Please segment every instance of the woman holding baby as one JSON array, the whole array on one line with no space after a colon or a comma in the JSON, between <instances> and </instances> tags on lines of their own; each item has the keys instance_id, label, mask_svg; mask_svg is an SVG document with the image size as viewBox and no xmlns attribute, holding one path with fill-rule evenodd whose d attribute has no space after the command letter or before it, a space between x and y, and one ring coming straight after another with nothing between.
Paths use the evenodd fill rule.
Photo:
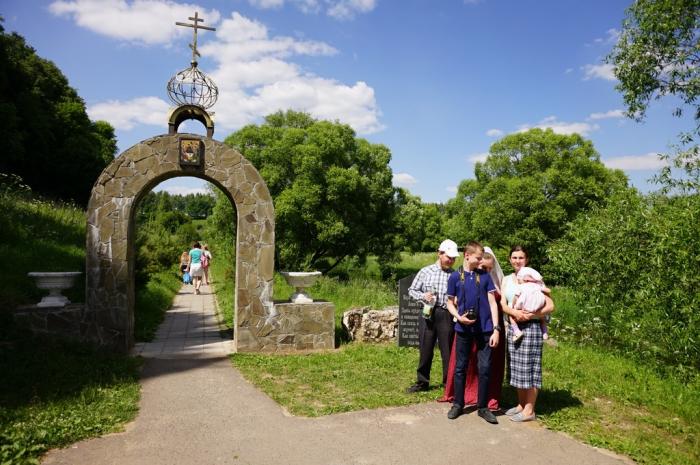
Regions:
<instances>
[{"instance_id":1,"label":"woman holding baby","mask_svg":"<svg viewBox=\"0 0 700 465\"><path fill-rule=\"evenodd\" d=\"M528 264L528 254L522 246L515 246L510 250L509 260L514 272L503 279L501 287L501 305L503 310L511 319L515 325L507 325L507 338L509 361L510 385L516 388L518 397L518 405L506 411L506 415L513 421L520 422L536 420L535 407L538 392L542 385L542 361L543 329L547 327L541 323L545 316L554 310L554 304L542 282L542 286L545 290L542 301L542 306L538 309L523 305L527 299L529 305L532 301L531 297L526 297L522 292L524 282L529 282L529 278L522 276L519 284L517 274Z\"/></svg>"}]
</instances>

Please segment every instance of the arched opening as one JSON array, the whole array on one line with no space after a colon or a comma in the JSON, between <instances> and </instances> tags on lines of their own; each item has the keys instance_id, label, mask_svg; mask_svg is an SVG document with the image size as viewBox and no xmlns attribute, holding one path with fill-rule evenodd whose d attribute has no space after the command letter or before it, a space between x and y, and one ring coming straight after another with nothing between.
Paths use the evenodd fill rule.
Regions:
<instances>
[{"instance_id":1,"label":"arched opening","mask_svg":"<svg viewBox=\"0 0 700 465\"><path fill-rule=\"evenodd\" d=\"M172 111L168 119L169 133L171 135L176 134L181 124L187 120L196 120L202 123L206 129L207 138L212 138L214 133L214 124L209 114L203 109L195 105L180 105Z\"/></svg>"},{"instance_id":2,"label":"arched opening","mask_svg":"<svg viewBox=\"0 0 700 465\"><path fill-rule=\"evenodd\" d=\"M224 326L219 328L232 339L235 289L235 250L237 213L233 201L218 186L190 176L175 176L159 183L136 199L132 212L134 227L133 240L129 241L134 250L134 274L135 284L134 330L136 345L154 340L165 310L169 309L170 298L176 290L174 305L181 310L175 311L179 320L187 320L189 314L183 310L183 301L189 305L192 300L184 297L195 292L195 287L201 293L211 297L201 297L209 302L216 297L218 304L212 307L208 302L207 308L215 313ZM201 270L204 274L196 287L190 279L183 283L184 271L180 263L189 264L189 252L195 243L206 249L212 260ZM201 311L202 306L195 303L196 311Z\"/></svg>"}]
</instances>

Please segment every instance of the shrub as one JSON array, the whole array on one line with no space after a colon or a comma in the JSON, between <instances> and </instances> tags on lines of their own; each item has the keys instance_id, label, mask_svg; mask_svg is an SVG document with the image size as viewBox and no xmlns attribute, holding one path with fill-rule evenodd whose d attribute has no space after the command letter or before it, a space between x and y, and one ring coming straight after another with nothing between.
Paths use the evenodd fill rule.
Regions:
<instances>
[{"instance_id":1,"label":"shrub","mask_svg":"<svg viewBox=\"0 0 700 465\"><path fill-rule=\"evenodd\" d=\"M611 198L605 206L594 209L573 221L566 235L549 248L550 264L545 271L572 286L581 316L569 327L580 336L621 350L663 366L683 370L700 370L700 350L696 342L696 336L700 330L700 314L696 311L700 304L700 227L700 194L671 198L656 196L645 197L633 192L623 192Z\"/></svg>"}]
</instances>

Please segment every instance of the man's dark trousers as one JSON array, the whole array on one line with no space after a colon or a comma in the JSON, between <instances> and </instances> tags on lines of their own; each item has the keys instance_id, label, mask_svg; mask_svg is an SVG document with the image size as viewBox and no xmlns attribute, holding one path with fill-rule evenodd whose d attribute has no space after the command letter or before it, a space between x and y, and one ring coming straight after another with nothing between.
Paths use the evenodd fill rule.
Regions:
<instances>
[{"instance_id":1,"label":"man's dark trousers","mask_svg":"<svg viewBox=\"0 0 700 465\"><path fill-rule=\"evenodd\" d=\"M427 319L419 315L419 346L420 354L419 363L417 371L417 383L422 385L429 386L430 374L436 340L439 346L442 362L442 384L446 383L452 342L454 333L452 316L444 307L434 307L431 319Z\"/></svg>"},{"instance_id":2,"label":"man's dark trousers","mask_svg":"<svg viewBox=\"0 0 700 465\"><path fill-rule=\"evenodd\" d=\"M454 376L454 383L455 395L454 404L464 408L464 394L467 368L471 351L472 344L477 344L478 374L478 387L477 408L487 408L488 391L492 351L489 345L489 340L492 333L461 333L457 332L455 352L456 352L456 364Z\"/></svg>"}]
</instances>

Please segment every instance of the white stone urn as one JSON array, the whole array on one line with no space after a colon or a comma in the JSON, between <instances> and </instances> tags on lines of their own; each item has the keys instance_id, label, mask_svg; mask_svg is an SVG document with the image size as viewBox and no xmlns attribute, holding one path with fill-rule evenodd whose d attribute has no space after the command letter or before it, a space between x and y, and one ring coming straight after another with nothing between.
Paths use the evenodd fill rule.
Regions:
<instances>
[{"instance_id":1,"label":"white stone urn","mask_svg":"<svg viewBox=\"0 0 700 465\"><path fill-rule=\"evenodd\" d=\"M29 272L28 276L34 278L36 282L36 286L40 289L49 290L49 295L44 297L37 305L39 307L62 307L69 303L69 299L61 294L61 291L73 287L76 278L82 274L81 272Z\"/></svg>"},{"instance_id":2,"label":"white stone urn","mask_svg":"<svg viewBox=\"0 0 700 465\"><path fill-rule=\"evenodd\" d=\"M293 303L301 304L312 303L313 299L306 293L305 289L312 286L322 274L320 271L314 271L310 272L279 272L285 279L288 284L296 289L296 292L291 295L290 300Z\"/></svg>"}]
</instances>

